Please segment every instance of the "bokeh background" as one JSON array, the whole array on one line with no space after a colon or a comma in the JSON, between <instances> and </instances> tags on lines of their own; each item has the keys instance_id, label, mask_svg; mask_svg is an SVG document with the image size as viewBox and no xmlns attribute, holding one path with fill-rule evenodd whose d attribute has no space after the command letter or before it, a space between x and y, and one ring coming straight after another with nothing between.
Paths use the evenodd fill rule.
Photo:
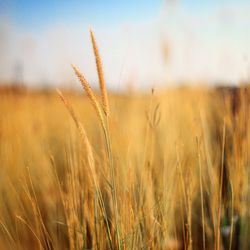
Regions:
<instances>
[{"instance_id":1,"label":"bokeh background","mask_svg":"<svg viewBox=\"0 0 250 250\"><path fill-rule=\"evenodd\" d=\"M92 84L97 87L97 78L89 35L89 28L94 29L103 61L108 87L115 91L126 90L128 86L132 86L136 89L143 89L158 85L197 84L225 84L236 85L249 78L250 39L250 2L246 0L211 0L207 1L187 0L135 0L120 1L108 0L104 1L98 0L71 1L63 0L59 1L53 0L36 1L26 0L0 0L0 84L24 84L29 87L50 88L61 86L73 88L77 85L70 66L71 62L78 65Z\"/></svg>"},{"instance_id":2,"label":"bokeh background","mask_svg":"<svg viewBox=\"0 0 250 250\"><path fill-rule=\"evenodd\" d=\"M178 1L142 0L98 0L33 0L0 0L0 249L32 250L37 249L102 249L217 250L250 250L250 218L250 108L250 0L182 0ZM96 39L90 39L89 28L94 31L105 73L105 78L101 72L97 50L91 51ZM80 69L73 72L72 63ZM83 85L83 91L74 91ZM84 80L81 72L90 84ZM103 80L107 82L108 91Z\"/></svg>"}]
</instances>

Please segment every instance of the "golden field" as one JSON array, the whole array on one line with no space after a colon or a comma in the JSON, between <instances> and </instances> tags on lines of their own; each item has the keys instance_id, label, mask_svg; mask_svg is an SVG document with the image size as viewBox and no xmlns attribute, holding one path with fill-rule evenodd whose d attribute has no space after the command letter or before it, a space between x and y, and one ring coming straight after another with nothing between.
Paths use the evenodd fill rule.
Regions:
<instances>
[{"instance_id":1,"label":"golden field","mask_svg":"<svg viewBox=\"0 0 250 250\"><path fill-rule=\"evenodd\" d=\"M156 90L148 94L109 94L110 113L100 115L106 119L102 125L93 101L83 93L62 91L64 104L56 92L31 92L2 91L0 98L0 161L1 165L0 200L0 249L249 249L250 222L249 217L249 133L247 88L237 89L237 96L233 90L206 88L182 88ZM102 99L95 92L99 104Z\"/></svg>"},{"instance_id":2,"label":"golden field","mask_svg":"<svg viewBox=\"0 0 250 250\"><path fill-rule=\"evenodd\" d=\"M250 193L249 184L249 90L248 86L211 88L201 87L188 87L151 90L150 94L130 92L121 94L107 93L101 60L93 33L90 31L99 81L100 92L94 91L78 68L71 65L85 93L65 91L33 91L20 88L3 88L0 92L0 160L1 164L0 201L0 249L167 249L217 249L226 249L233 250L250 248L249 237L250 230L249 197Z\"/></svg>"}]
</instances>

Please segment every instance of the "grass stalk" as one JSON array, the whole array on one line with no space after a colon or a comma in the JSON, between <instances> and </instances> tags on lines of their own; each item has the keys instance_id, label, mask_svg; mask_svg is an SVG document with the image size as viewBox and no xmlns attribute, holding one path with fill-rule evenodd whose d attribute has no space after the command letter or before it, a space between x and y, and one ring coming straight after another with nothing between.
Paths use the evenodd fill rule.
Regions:
<instances>
[{"instance_id":1,"label":"grass stalk","mask_svg":"<svg viewBox=\"0 0 250 250\"><path fill-rule=\"evenodd\" d=\"M202 175L201 162L200 149L200 145L199 140L200 139L196 138L197 140L198 156L199 173L199 177L200 193L201 204L202 220L202 232L203 246L203 250L207 249L206 248L205 237L205 221L204 206L203 202L204 202L203 192Z\"/></svg>"},{"instance_id":2,"label":"grass stalk","mask_svg":"<svg viewBox=\"0 0 250 250\"><path fill-rule=\"evenodd\" d=\"M222 193L223 183L224 165L224 158L225 150L225 146L226 128L225 121L224 119L223 125L223 129L222 146L221 164L220 175L219 190L218 211L218 217L217 234L217 250L221 249L220 248L220 229L221 213Z\"/></svg>"}]
</instances>

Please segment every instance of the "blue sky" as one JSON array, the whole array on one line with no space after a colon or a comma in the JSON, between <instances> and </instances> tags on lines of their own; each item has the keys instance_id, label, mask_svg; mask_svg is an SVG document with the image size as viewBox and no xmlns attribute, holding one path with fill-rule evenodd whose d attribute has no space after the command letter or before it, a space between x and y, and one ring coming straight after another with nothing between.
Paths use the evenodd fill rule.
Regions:
<instances>
[{"instance_id":1,"label":"blue sky","mask_svg":"<svg viewBox=\"0 0 250 250\"><path fill-rule=\"evenodd\" d=\"M250 75L247 71L250 64L250 0L122 0L6 0L0 0L0 80L10 81L15 80L14 66L20 63L23 67L24 81L31 85L40 85L45 82L51 85L60 84L64 82L73 82L74 77L70 67L70 63L77 64L94 85L97 79L88 31L90 27L94 29L102 56L109 87L116 87L133 80L138 86L147 87L158 82L167 82L190 81L202 79L212 82L224 81L228 83L236 83ZM164 39L170 52L167 61L163 58L162 45Z\"/></svg>"},{"instance_id":2,"label":"blue sky","mask_svg":"<svg viewBox=\"0 0 250 250\"><path fill-rule=\"evenodd\" d=\"M21 28L28 30L37 30L44 28L52 23L66 23L85 22L94 25L111 25L122 22L143 20L153 18L158 15L163 4L164 0L73 0L75 1L64 0L0 0L0 7L2 7L2 13L7 14L13 23ZM169 2L176 2L184 8L190 11L197 12L205 12L224 4L233 4L237 5L247 3L248 0L185 0L178 1L176 0L169 0Z\"/></svg>"},{"instance_id":3,"label":"blue sky","mask_svg":"<svg viewBox=\"0 0 250 250\"><path fill-rule=\"evenodd\" d=\"M66 23L71 24L77 22L85 22L90 23L93 25L110 25L131 20L150 19L159 13L162 1L158 0L129 0L125 1L117 0L109 0L105 1L101 0L77 0L73 1L65 0L44 0L40 1L30 0L14 0L5 2L5 9L13 23L24 28L33 30L37 29L41 29L53 23Z\"/></svg>"}]
</instances>

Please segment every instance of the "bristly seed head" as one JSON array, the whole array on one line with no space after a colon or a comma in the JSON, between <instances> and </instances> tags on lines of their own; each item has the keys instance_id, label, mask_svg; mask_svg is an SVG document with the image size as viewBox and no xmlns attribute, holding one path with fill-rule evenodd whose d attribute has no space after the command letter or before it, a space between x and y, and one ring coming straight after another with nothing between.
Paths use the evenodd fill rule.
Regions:
<instances>
[{"instance_id":1,"label":"bristly seed head","mask_svg":"<svg viewBox=\"0 0 250 250\"><path fill-rule=\"evenodd\" d=\"M76 75L80 81L87 95L91 101L92 104L96 111L98 116L101 121L103 128L105 125L103 115L103 113L95 95L88 82L77 67L73 65L71 65Z\"/></svg>"},{"instance_id":2,"label":"bristly seed head","mask_svg":"<svg viewBox=\"0 0 250 250\"><path fill-rule=\"evenodd\" d=\"M107 91L106 84L105 82L103 69L101 59L96 41L93 31L90 28L90 32L93 49L95 57L97 72L98 72L99 84L101 91L102 103L104 111L106 115L109 115L110 111L109 109L109 105Z\"/></svg>"}]
</instances>

